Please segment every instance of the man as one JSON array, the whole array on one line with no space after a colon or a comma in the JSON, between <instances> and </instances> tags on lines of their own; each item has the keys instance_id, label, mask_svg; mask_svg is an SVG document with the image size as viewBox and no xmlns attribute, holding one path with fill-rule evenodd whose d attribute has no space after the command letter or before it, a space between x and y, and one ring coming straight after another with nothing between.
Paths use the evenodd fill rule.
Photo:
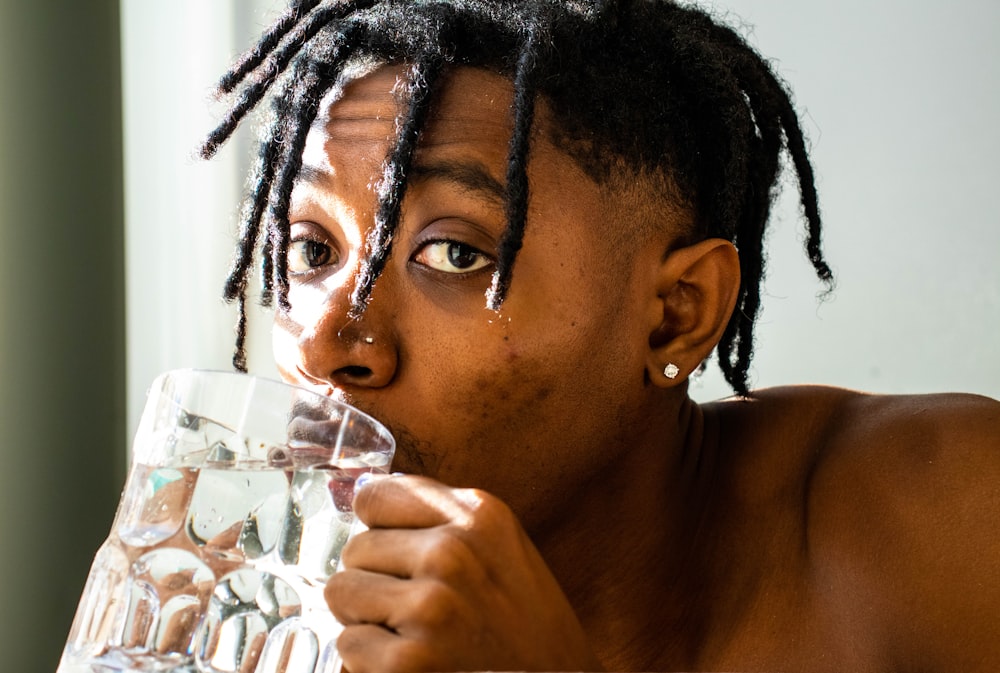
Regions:
<instances>
[{"instance_id":1,"label":"man","mask_svg":"<svg viewBox=\"0 0 1000 673\"><path fill-rule=\"evenodd\" d=\"M815 386L748 392L747 381L763 261L762 241L783 147L797 170L808 232L807 251L820 278L832 280L820 249L820 221L808 158L789 97L766 65L738 36L697 10L662 1L612 2L296 3L220 84L227 91L242 86L232 112L205 145L207 156L273 85L277 89L227 295L242 302L261 232L266 288L277 296L276 357L285 378L353 403L388 424L399 443L395 477L360 484L354 508L371 529L350 542L326 595L345 630L338 644L348 670L700 670L815 671L992 670L1000 665L1000 533L994 523L1000 508L1000 404L971 396L884 397ZM687 380L714 351L738 398L699 406L687 396Z\"/></svg>"}]
</instances>

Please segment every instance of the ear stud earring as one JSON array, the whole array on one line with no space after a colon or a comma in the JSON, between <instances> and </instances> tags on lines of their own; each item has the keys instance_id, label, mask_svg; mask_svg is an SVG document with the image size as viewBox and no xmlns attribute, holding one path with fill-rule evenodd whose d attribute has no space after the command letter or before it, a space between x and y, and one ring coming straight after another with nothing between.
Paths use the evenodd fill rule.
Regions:
<instances>
[{"instance_id":1,"label":"ear stud earring","mask_svg":"<svg viewBox=\"0 0 1000 673\"><path fill-rule=\"evenodd\" d=\"M668 379L674 379L679 375L680 370L677 365L673 363L669 363L664 367L663 374Z\"/></svg>"},{"instance_id":2,"label":"ear stud earring","mask_svg":"<svg viewBox=\"0 0 1000 673\"><path fill-rule=\"evenodd\" d=\"M366 336L362 339L365 344L371 345L374 344L375 339L371 336Z\"/></svg>"}]
</instances>

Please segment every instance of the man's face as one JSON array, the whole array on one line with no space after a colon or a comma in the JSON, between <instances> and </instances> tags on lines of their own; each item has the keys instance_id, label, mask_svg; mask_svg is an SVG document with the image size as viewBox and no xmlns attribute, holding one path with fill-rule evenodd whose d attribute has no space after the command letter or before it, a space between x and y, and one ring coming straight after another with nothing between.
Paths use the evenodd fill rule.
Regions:
<instances>
[{"instance_id":1,"label":"man's face","mask_svg":"<svg viewBox=\"0 0 1000 673\"><path fill-rule=\"evenodd\" d=\"M541 523L552 505L591 481L599 489L602 469L621 458L648 425L651 399L644 374L650 327L659 319L650 277L662 248L644 244L630 257L609 249L607 227L616 227L622 205L614 202L540 132L533 139L529 169L531 195L526 233L505 304L496 312L485 307L497 245L506 224L502 196L510 132L510 81L477 69L454 71L421 137L391 255L362 318L353 321L347 314L365 238L372 227L383 160L394 141L399 102L392 89L403 70L387 66L351 83L308 135L303 167L291 202L290 311L276 319L275 348L278 365L286 379L350 401L387 424L400 443L393 469L429 475L451 485L480 487L502 497L529 523ZM535 125L547 122L542 108Z\"/></svg>"}]
</instances>

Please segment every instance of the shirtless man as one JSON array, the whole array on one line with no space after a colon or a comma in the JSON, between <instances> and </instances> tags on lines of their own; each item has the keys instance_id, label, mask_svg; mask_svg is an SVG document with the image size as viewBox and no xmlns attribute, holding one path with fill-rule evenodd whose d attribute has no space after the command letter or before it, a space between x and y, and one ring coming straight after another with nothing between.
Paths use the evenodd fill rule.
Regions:
<instances>
[{"instance_id":1,"label":"shirtless man","mask_svg":"<svg viewBox=\"0 0 1000 673\"><path fill-rule=\"evenodd\" d=\"M386 423L398 439L397 476L365 482L355 495L356 512L372 529L352 540L326 594L344 629L338 645L351 672L472 670L763 671L995 671L1000 665L1000 403L971 395L888 397L818 386L747 391L753 323L758 307L763 235L781 152L786 149L798 174L808 233L807 250L820 278L831 279L819 246L820 223L808 160L788 96L763 62L740 38L695 9L648 1L585 2L297 3L221 83L223 91L242 87L233 112L204 146L208 156L272 84L277 100L246 211L245 228L227 294L242 303L262 235L267 289L277 298L276 357L285 378L353 403ZM714 351L738 397L697 405L687 394L687 380ZM236 363L242 366L243 319Z\"/></svg>"}]
</instances>

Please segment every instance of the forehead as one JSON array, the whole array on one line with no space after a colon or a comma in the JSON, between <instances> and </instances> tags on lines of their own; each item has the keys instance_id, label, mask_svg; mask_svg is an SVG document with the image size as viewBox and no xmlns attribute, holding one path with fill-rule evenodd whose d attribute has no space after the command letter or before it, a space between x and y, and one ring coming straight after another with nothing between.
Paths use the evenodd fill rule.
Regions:
<instances>
[{"instance_id":1,"label":"forehead","mask_svg":"<svg viewBox=\"0 0 1000 673\"><path fill-rule=\"evenodd\" d=\"M349 149L353 154L360 150L370 160L384 161L399 132L399 119L405 114L407 67L399 65L384 65L351 81L324 101L311 133L323 138L311 138L306 148L305 165L323 162L319 152L330 157ZM490 161L505 157L512 127L511 117L512 83L504 77L479 69L460 67L445 74L429 117L419 136L420 150L475 149L488 155L480 158Z\"/></svg>"}]
</instances>

